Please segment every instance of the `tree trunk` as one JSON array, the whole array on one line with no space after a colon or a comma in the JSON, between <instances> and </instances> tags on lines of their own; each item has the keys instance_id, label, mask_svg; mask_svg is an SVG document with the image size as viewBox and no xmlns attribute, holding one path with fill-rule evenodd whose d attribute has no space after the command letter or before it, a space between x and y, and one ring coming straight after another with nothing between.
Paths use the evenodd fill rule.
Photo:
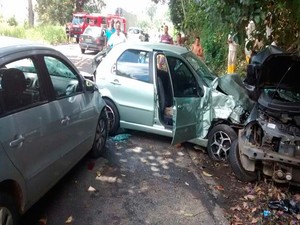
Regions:
<instances>
[{"instance_id":1,"label":"tree trunk","mask_svg":"<svg viewBox=\"0 0 300 225\"><path fill-rule=\"evenodd\" d=\"M28 23L29 27L33 27L34 25L34 16L33 7L32 0L28 0Z\"/></svg>"}]
</instances>

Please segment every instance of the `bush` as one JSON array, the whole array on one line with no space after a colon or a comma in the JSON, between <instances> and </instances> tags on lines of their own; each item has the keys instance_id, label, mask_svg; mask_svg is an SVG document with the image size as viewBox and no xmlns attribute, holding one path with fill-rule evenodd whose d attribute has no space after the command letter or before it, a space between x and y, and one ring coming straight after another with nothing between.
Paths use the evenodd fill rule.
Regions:
<instances>
[{"instance_id":1,"label":"bush","mask_svg":"<svg viewBox=\"0 0 300 225\"><path fill-rule=\"evenodd\" d=\"M27 39L50 44L55 44L64 43L66 42L65 27L61 26L38 26L33 28L29 28L26 26L20 27L22 26L9 26L5 24L0 24L0 35Z\"/></svg>"},{"instance_id":2,"label":"bush","mask_svg":"<svg viewBox=\"0 0 300 225\"><path fill-rule=\"evenodd\" d=\"M8 25L11 26L17 26L18 24L16 20L15 16L12 17L7 20Z\"/></svg>"}]
</instances>

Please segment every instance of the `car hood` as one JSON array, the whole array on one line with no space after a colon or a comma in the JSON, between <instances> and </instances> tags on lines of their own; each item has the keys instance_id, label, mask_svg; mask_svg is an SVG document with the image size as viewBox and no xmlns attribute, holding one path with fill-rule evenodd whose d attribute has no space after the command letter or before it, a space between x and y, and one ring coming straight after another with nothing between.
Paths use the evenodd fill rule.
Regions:
<instances>
[{"instance_id":1,"label":"car hood","mask_svg":"<svg viewBox=\"0 0 300 225\"><path fill-rule=\"evenodd\" d=\"M292 91L298 89L299 85L297 81L300 73L300 56L295 54L286 53L274 46L270 46L263 51L252 57L251 62L248 66L247 75L245 82L256 87L260 89L273 89L271 88L279 89L283 89Z\"/></svg>"},{"instance_id":2,"label":"car hood","mask_svg":"<svg viewBox=\"0 0 300 225\"><path fill-rule=\"evenodd\" d=\"M232 74L228 75L224 75L219 77L218 80L218 85L217 90L221 91L227 95L231 95L233 98L236 104L237 105L241 106L244 110L248 111L248 112L252 110L254 103L250 98L247 90L244 86L243 82L240 75L238 74Z\"/></svg>"}]
</instances>

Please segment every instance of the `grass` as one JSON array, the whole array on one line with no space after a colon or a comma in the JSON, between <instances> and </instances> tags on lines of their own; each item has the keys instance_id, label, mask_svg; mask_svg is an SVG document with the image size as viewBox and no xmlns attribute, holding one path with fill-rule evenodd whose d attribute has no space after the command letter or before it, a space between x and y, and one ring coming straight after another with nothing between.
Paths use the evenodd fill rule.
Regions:
<instances>
[{"instance_id":1,"label":"grass","mask_svg":"<svg viewBox=\"0 0 300 225\"><path fill-rule=\"evenodd\" d=\"M67 38L65 32L65 30L63 26L41 25L33 28L29 28L24 26L10 26L4 23L0 24L0 35L4 36L8 36L26 39L30 40L35 41L51 44L53 45L61 43L65 43L67 42Z\"/></svg>"}]
</instances>

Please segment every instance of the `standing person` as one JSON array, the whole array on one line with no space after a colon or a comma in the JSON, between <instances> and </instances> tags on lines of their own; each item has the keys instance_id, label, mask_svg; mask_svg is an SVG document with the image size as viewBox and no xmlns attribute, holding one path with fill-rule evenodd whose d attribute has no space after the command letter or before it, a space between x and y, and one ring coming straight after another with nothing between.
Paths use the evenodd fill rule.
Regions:
<instances>
[{"instance_id":1,"label":"standing person","mask_svg":"<svg viewBox=\"0 0 300 225\"><path fill-rule=\"evenodd\" d=\"M110 37L107 43L107 45L111 47L116 46L116 45L127 41L127 39L125 35L121 30L121 25L120 21L118 21L114 24L116 25L116 30Z\"/></svg>"},{"instance_id":2,"label":"standing person","mask_svg":"<svg viewBox=\"0 0 300 225\"><path fill-rule=\"evenodd\" d=\"M202 46L200 41L200 37L198 35L195 39L195 40L191 47L192 52L194 52L200 59L204 61L204 55Z\"/></svg>"},{"instance_id":3,"label":"standing person","mask_svg":"<svg viewBox=\"0 0 300 225\"><path fill-rule=\"evenodd\" d=\"M266 38L270 43L272 38L272 33L274 29L273 25L274 25L275 20L274 7L274 1L269 1L267 6L268 8L268 12L264 21L264 23L266 27Z\"/></svg>"},{"instance_id":4,"label":"standing person","mask_svg":"<svg viewBox=\"0 0 300 225\"><path fill-rule=\"evenodd\" d=\"M168 27L166 24L164 27L164 33L161 35L160 40L161 43L172 44L173 44L173 38L169 35L168 31Z\"/></svg>"},{"instance_id":5,"label":"standing person","mask_svg":"<svg viewBox=\"0 0 300 225\"><path fill-rule=\"evenodd\" d=\"M178 32L176 36L176 43L174 44L181 46L185 45L184 44L184 39L182 37L180 32Z\"/></svg>"},{"instance_id":6,"label":"standing person","mask_svg":"<svg viewBox=\"0 0 300 225\"><path fill-rule=\"evenodd\" d=\"M115 20L111 20L110 26L106 31L105 36L106 34L107 41L110 39L111 35L115 32L114 21Z\"/></svg>"},{"instance_id":7,"label":"standing person","mask_svg":"<svg viewBox=\"0 0 300 225\"><path fill-rule=\"evenodd\" d=\"M250 20L247 26L248 27L245 27L247 37L245 41L245 46L244 50L246 59L246 62L249 64L251 56L252 56L253 52L252 52L255 39L253 35L254 35L256 28L255 24L253 20Z\"/></svg>"},{"instance_id":8,"label":"standing person","mask_svg":"<svg viewBox=\"0 0 300 225\"><path fill-rule=\"evenodd\" d=\"M236 68L237 52L238 42L237 37L237 33L234 33L231 31L228 36L228 38L227 42L229 47L228 58L228 74L231 74L235 72Z\"/></svg>"}]
</instances>

